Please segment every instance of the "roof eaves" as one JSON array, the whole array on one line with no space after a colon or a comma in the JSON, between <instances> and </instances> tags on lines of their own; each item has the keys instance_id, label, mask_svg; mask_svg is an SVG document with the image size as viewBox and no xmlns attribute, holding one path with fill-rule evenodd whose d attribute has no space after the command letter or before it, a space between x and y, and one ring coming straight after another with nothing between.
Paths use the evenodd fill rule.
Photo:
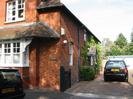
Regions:
<instances>
[{"instance_id":1,"label":"roof eaves","mask_svg":"<svg viewBox=\"0 0 133 99\"><path fill-rule=\"evenodd\" d=\"M63 10L64 11L73 17L74 20L80 24L80 27L78 28L83 28L87 30L88 32L86 33L90 33L98 42L102 42L87 28L74 14L62 3L58 3L58 4L46 6L38 6L37 9L39 11L45 11L51 9L61 8L58 10Z\"/></svg>"}]
</instances>

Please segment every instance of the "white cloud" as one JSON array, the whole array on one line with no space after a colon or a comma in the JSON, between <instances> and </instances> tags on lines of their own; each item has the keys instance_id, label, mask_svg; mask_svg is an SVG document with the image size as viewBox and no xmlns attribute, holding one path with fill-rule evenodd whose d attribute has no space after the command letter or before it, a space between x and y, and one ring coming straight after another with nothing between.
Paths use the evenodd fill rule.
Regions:
<instances>
[{"instance_id":1,"label":"white cloud","mask_svg":"<svg viewBox=\"0 0 133 99\"><path fill-rule=\"evenodd\" d=\"M133 5L133 0L63 0L66 5L67 2L68 6L67 4L68 7L81 21L101 40L104 38L110 38L111 40L115 40L117 37L119 33L123 33L126 37L126 38L130 39L130 34L132 30L133 26Z\"/></svg>"}]
</instances>

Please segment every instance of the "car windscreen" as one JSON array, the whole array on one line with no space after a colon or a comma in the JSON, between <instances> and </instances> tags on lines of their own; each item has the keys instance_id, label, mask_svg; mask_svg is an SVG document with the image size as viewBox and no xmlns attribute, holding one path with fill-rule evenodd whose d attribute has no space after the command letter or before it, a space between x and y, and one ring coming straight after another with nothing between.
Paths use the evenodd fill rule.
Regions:
<instances>
[{"instance_id":1,"label":"car windscreen","mask_svg":"<svg viewBox=\"0 0 133 99\"><path fill-rule=\"evenodd\" d=\"M8 81L20 81L20 76L19 72L15 71L3 71L2 70L1 75L3 78L4 79Z\"/></svg>"},{"instance_id":2,"label":"car windscreen","mask_svg":"<svg viewBox=\"0 0 133 99\"><path fill-rule=\"evenodd\" d=\"M123 67L124 68L125 67L125 63L122 61L108 61L106 65L106 67Z\"/></svg>"}]
</instances>

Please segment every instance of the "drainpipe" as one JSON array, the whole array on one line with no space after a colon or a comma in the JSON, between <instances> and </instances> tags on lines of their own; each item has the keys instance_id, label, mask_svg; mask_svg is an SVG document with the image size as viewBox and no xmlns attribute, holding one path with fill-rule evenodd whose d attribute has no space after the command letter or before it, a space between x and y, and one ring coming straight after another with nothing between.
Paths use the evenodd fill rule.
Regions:
<instances>
[{"instance_id":1,"label":"drainpipe","mask_svg":"<svg viewBox=\"0 0 133 99\"><path fill-rule=\"evenodd\" d=\"M81 55L80 44L80 32L83 27L83 26L84 25L78 27L78 81L80 81L80 64L81 58L80 60Z\"/></svg>"},{"instance_id":2,"label":"drainpipe","mask_svg":"<svg viewBox=\"0 0 133 99\"><path fill-rule=\"evenodd\" d=\"M78 81L80 81L80 27L78 27Z\"/></svg>"}]
</instances>

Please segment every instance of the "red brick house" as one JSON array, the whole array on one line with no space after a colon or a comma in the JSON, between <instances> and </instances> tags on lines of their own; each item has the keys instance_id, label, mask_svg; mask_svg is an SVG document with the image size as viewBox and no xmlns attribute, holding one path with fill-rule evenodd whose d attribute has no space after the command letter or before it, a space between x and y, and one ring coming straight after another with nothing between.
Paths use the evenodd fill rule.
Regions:
<instances>
[{"instance_id":1,"label":"red brick house","mask_svg":"<svg viewBox=\"0 0 133 99\"><path fill-rule=\"evenodd\" d=\"M0 7L0 68L18 68L21 73L24 82L24 86L30 88L51 88L57 90L63 90L70 86L79 80L79 67L81 63L81 58L80 51L83 46L85 41L87 37L93 36L96 41L99 41L80 21L67 9L65 5L58 0L1 0ZM66 83L66 87L64 87L63 83Z\"/></svg>"}]
</instances>

